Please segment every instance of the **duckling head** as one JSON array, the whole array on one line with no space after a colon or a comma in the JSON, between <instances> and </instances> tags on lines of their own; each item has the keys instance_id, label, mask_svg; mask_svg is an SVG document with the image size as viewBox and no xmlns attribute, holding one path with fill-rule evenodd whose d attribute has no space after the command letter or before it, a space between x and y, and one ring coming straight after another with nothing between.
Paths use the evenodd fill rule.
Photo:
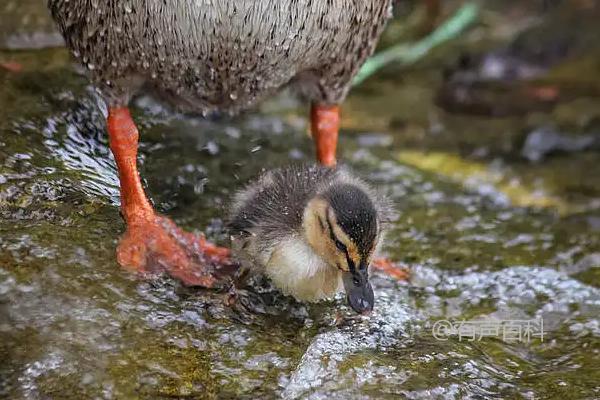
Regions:
<instances>
[{"instance_id":1,"label":"duckling head","mask_svg":"<svg viewBox=\"0 0 600 400\"><path fill-rule=\"evenodd\" d=\"M362 188L349 184L337 184L330 187L310 200L305 208L303 218L303 228L306 240L315 252L331 267L340 270L349 305L358 313L369 313L374 307L374 295L372 287L369 281L368 268L380 237L380 225L377 211L369 195Z\"/></svg>"}]
</instances>

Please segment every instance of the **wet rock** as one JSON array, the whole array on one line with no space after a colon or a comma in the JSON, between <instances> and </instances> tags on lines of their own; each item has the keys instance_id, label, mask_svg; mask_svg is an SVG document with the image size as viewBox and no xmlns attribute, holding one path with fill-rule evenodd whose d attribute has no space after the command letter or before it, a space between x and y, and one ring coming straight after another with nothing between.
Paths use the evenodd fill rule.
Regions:
<instances>
[{"instance_id":1,"label":"wet rock","mask_svg":"<svg viewBox=\"0 0 600 400\"><path fill-rule=\"evenodd\" d=\"M582 151L591 149L600 148L600 132L596 134L574 135L563 133L552 127L541 127L528 134L521 150L521 155L525 158L532 162L537 162L542 160L547 156L556 153L565 153Z\"/></svg>"},{"instance_id":2,"label":"wet rock","mask_svg":"<svg viewBox=\"0 0 600 400\"><path fill-rule=\"evenodd\" d=\"M393 142L393 138L391 135L378 133L370 133L366 134L362 134L357 137L358 144L362 147L383 147L390 146Z\"/></svg>"},{"instance_id":3,"label":"wet rock","mask_svg":"<svg viewBox=\"0 0 600 400\"><path fill-rule=\"evenodd\" d=\"M583 70L575 61L584 56L596 61L598 55L597 40L598 28L597 19L600 14L600 8L597 3L591 2L584 8L568 2L559 2L543 19L532 21L508 44L483 52L462 54L454 65L445 71L445 79L437 94L437 103L446 110L457 113L503 117L521 115L534 111L547 111L552 109L560 97L578 96L575 92L584 93L597 91L589 88L589 84L576 85L575 89L564 82L580 82ZM560 79L553 79L553 73L557 70L564 71ZM598 68L591 68L589 72L595 75ZM570 29L573 24L577 25L579 29ZM535 82L542 79L544 83Z\"/></svg>"},{"instance_id":4,"label":"wet rock","mask_svg":"<svg viewBox=\"0 0 600 400\"><path fill-rule=\"evenodd\" d=\"M51 18L46 6L46 1L34 0L4 0L0 6L0 48L15 50L32 49L37 49L49 47L58 47L63 46L64 42L61 36L57 31Z\"/></svg>"},{"instance_id":5,"label":"wet rock","mask_svg":"<svg viewBox=\"0 0 600 400\"><path fill-rule=\"evenodd\" d=\"M384 291L376 291L377 302L373 314L367 317L350 320L349 324L343 327L330 330L317 335L306 350L283 388L283 397L291 399L302 398L323 398L332 394L338 394L333 398L342 398L356 392L339 390L357 385L352 376L342 376L340 369L352 354L362 353L379 349L384 349L396 346L404 346L403 342L412 335L412 326L418 318L406 307L404 294L400 290ZM357 365L360 369L372 374L376 374L376 365Z\"/></svg>"},{"instance_id":6,"label":"wet rock","mask_svg":"<svg viewBox=\"0 0 600 400\"><path fill-rule=\"evenodd\" d=\"M579 260L575 263L565 265L562 269L564 272L570 275L578 274L587 271L592 268L600 268L600 253L592 253L586 255Z\"/></svg>"},{"instance_id":7,"label":"wet rock","mask_svg":"<svg viewBox=\"0 0 600 400\"><path fill-rule=\"evenodd\" d=\"M24 33L15 35L11 35L6 38L3 47L13 50L34 49L40 49L52 47L61 47L64 45L64 41L62 37L58 32L50 33L46 33L34 32L36 33L26 34Z\"/></svg>"}]
</instances>

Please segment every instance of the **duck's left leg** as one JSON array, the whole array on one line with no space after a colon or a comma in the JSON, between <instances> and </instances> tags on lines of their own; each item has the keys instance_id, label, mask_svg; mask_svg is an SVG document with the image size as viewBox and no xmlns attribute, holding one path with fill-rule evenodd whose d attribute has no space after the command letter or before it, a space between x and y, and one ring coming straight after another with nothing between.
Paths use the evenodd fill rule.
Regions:
<instances>
[{"instance_id":1,"label":"duck's left leg","mask_svg":"<svg viewBox=\"0 0 600 400\"><path fill-rule=\"evenodd\" d=\"M318 162L326 166L335 166L336 162L336 151L339 132L340 118L339 105L323 105L314 103L311 108L311 130L316 149L316 154Z\"/></svg>"},{"instance_id":2,"label":"duck's left leg","mask_svg":"<svg viewBox=\"0 0 600 400\"><path fill-rule=\"evenodd\" d=\"M110 108L107 122L110 146L116 162L119 174L121 197L121 210L127 225L127 230L117 249L117 260L123 267L143 272L154 272L165 271L187 285L213 287L217 281L216 274L227 274L229 267L235 268L228 249L218 247L210 243L202 236L198 236L181 230L169 219L155 212L144 192L136 164L138 141L138 131L128 109L124 108Z\"/></svg>"}]
</instances>

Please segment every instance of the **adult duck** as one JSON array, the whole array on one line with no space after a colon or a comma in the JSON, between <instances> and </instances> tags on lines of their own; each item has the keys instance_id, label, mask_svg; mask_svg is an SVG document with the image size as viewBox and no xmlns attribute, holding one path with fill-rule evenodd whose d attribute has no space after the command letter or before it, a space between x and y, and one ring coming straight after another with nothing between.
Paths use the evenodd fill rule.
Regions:
<instances>
[{"instance_id":1,"label":"adult duck","mask_svg":"<svg viewBox=\"0 0 600 400\"><path fill-rule=\"evenodd\" d=\"M167 102L182 111L206 114L216 111L234 114L249 107L285 86L294 85L311 103L311 124L318 162L334 167L339 123L339 105L347 94L352 78L372 51L391 12L392 0L60 0L48 0L49 7L72 53L88 69L90 78L102 94L108 107L107 125L110 145L119 172L122 212L127 224L127 231L116 250L119 264L139 271L164 269L187 284L211 287L215 282L212 266L229 262L229 251L179 229L166 217L156 214L144 192L136 165L139 133L127 107L133 95L143 86L150 86Z\"/></svg>"}]
</instances>

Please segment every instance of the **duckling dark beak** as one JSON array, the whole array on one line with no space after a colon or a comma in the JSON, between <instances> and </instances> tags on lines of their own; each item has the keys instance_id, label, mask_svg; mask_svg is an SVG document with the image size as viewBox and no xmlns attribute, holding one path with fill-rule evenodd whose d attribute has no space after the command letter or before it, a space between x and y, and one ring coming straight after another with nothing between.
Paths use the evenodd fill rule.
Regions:
<instances>
[{"instance_id":1,"label":"duckling dark beak","mask_svg":"<svg viewBox=\"0 0 600 400\"><path fill-rule=\"evenodd\" d=\"M359 314L366 314L373 310L374 304L374 293L371 285L368 279L368 272L366 267L353 272L345 272L343 276L343 280L348 302L351 308Z\"/></svg>"}]
</instances>

